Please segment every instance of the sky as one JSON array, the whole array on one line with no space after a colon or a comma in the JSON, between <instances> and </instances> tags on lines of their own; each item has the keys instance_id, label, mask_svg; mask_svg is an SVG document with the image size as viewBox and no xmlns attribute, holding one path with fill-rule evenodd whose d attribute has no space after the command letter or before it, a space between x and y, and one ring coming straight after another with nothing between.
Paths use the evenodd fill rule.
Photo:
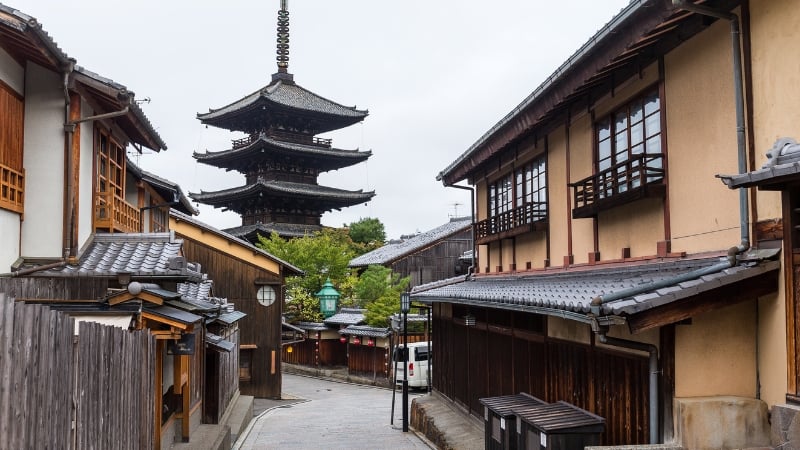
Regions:
<instances>
[{"instance_id":1,"label":"sky","mask_svg":"<svg viewBox=\"0 0 800 450\"><path fill-rule=\"evenodd\" d=\"M445 186L435 177L515 107L627 4L629 0L478 0L290 0L290 71L298 85L338 103L370 111L364 122L320 136L333 139L334 148L372 150L368 162L320 175L319 184L342 189L375 191L376 196L368 203L323 214L322 225L338 227L366 218L377 218L384 224L388 239L432 229L454 217L470 215L470 192ZM241 134L202 125L195 115L229 104L269 84L272 74L276 72L276 23L280 0L72 0L0 0L4 4L36 18L64 52L85 68L126 86L139 99L151 99L140 106L169 148L159 153L148 151L132 158L145 170L179 184L185 193L225 189L244 185L243 175L195 162L193 152L226 150ZM238 214L197 204L202 221L221 229L241 225Z\"/></svg>"}]
</instances>

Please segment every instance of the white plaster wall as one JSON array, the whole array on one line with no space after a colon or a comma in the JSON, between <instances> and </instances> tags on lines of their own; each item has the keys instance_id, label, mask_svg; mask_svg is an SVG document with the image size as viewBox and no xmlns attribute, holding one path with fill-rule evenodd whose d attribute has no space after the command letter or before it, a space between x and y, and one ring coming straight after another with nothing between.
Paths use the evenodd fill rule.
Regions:
<instances>
[{"instance_id":1,"label":"white plaster wall","mask_svg":"<svg viewBox=\"0 0 800 450\"><path fill-rule=\"evenodd\" d=\"M21 95L24 93L24 68L21 66L0 47L0 79Z\"/></svg>"},{"instance_id":2,"label":"white plaster wall","mask_svg":"<svg viewBox=\"0 0 800 450\"><path fill-rule=\"evenodd\" d=\"M63 123L64 119L64 99L61 78L59 74L29 62L26 72L25 83L25 122L24 131L25 139L23 164L26 170L25 218L22 224L21 255L29 257L62 257L63 235L64 139Z\"/></svg>"},{"instance_id":3,"label":"white plaster wall","mask_svg":"<svg viewBox=\"0 0 800 450\"><path fill-rule=\"evenodd\" d=\"M93 160L94 156L93 141L93 122L86 122L80 125L80 154L78 191L76 194L78 199L79 209L76 215L78 222L78 249L80 249L88 239L93 231L94 198L93 191L93 183L95 176L93 169ZM81 109L81 117L87 117L95 114L94 112L86 102L82 100Z\"/></svg>"},{"instance_id":4,"label":"white plaster wall","mask_svg":"<svg viewBox=\"0 0 800 450\"><path fill-rule=\"evenodd\" d=\"M20 215L14 212L0 209L0 273L9 272L11 264L13 264L20 255L19 236L20 238Z\"/></svg>"}]
</instances>

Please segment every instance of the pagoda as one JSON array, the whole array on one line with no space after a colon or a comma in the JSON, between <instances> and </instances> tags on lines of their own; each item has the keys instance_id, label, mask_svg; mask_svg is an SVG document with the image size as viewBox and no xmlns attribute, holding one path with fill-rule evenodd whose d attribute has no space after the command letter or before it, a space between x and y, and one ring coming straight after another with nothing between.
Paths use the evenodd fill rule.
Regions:
<instances>
[{"instance_id":1,"label":"pagoda","mask_svg":"<svg viewBox=\"0 0 800 450\"><path fill-rule=\"evenodd\" d=\"M322 229L321 218L323 213L367 202L375 195L374 191L350 191L319 185L317 180L320 173L351 166L366 160L371 156L371 151L347 150L332 147L332 139L318 138L318 134L343 128L360 122L368 115L368 111L345 106L326 99L298 85L288 71L289 51L289 14L285 0L281 0L281 7L278 13L277 61L278 69L267 86L228 105L196 116L203 124L246 133L247 137L232 141L232 148L217 152L193 153L198 162L229 170L235 170L245 175L245 185L213 192L189 193L195 201L239 213L243 225L224 231L253 243L257 242L259 234L267 236L274 232L285 238L300 237Z\"/></svg>"}]
</instances>

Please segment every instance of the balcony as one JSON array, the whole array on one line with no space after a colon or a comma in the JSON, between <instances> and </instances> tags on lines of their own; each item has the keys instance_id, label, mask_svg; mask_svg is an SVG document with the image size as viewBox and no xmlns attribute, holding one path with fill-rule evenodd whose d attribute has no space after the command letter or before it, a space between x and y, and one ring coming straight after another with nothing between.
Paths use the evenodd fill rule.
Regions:
<instances>
[{"instance_id":1,"label":"balcony","mask_svg":"<svg viewBox=\"0 0 800 450\"><path fill-rule=\"evenodd\" d=\"M101 229L110 232L136 233L141 231L141 225L139 209L128 203L122 198L112 192L98 192L96 196L95 219L95 229Z\"/></svg>"},{"instance_id":2,"label":"balcony","mask_svg":"<svg viewBox=\"0 0 800 450\"><path fill-rule=\"evenodd\" d=\"M330 148L332 144L332 139L315 137L314 136L282 131L273 130L266 133L266 135L277 140L294 143L319 146L323 147ZM257 140L262 134L256 133L240 139L232 140L232 148L235 149L241 148L251 144Z\"/></svg>"},{"instance_id":3,"label":"balcony","mask_svg":"<svg viewBox=\"0 0 800 450\"><path fill-rule=\"evenodd\" d=\"M24 171L17 171L1 164L0 165L0 208L5 209L22 214L24 211Z\"/></svg>"},{"instance_id":4,"label":"balcony","mask_svg":"<svg viewBox=\"0 0 800 450\"><path fill-rule=\"evenodd\" d=\"M570 185L573 189L573 203L572 218L586 218L596 216L598 212L616 207L642 198L664 198L666 190L664 182L663 154L640 154L633 158Z\"/></svg>"},{"instance_id":5,"label":"balcony","mask_svg":"<svg viewBox=\"0 0 800 450\"><path fill-rule=\"evenodd\" d=\"M537 230L545 229L547 222L547 204L544 202L532 202L516 208L512 210L489 218L481 221L476 224L476 244L484 244L498 240L515 236L532 231Z\"/></svg>"}]
</instances>

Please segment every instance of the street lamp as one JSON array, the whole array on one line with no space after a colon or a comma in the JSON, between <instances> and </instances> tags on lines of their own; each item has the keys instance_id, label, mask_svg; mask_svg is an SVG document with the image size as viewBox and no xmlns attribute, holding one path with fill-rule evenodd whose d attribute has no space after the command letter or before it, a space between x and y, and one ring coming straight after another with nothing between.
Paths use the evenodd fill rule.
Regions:
<instances>
[{"instance_id":1,"label":"street lamp","mask_svg":"<svg viewBox=\"0 0 800 450\"><path fill-rule=\"evenodd\" d=\"M403 352L404 372L404 377L402 387L402 418L403 422L402 429L403 432L408 432L408 359L409 355L408 348L407 317L410 307L410 294L407 292L403 292L400 297L401 311L403 314L403 343L404 347Z\"/></svg>"},{"instance_id":2,"label":"street lamp","mask_svg":"<svg viewBox=\"0 0 800 450\"><path fill-rule=\"evenodd\" d=\"M320 302L320 311L326 319L333 315L336 311L338 299L340 298L340 294L334 287L329 277L321 289L316 295Z\"/></svg>"}]
</instances>

